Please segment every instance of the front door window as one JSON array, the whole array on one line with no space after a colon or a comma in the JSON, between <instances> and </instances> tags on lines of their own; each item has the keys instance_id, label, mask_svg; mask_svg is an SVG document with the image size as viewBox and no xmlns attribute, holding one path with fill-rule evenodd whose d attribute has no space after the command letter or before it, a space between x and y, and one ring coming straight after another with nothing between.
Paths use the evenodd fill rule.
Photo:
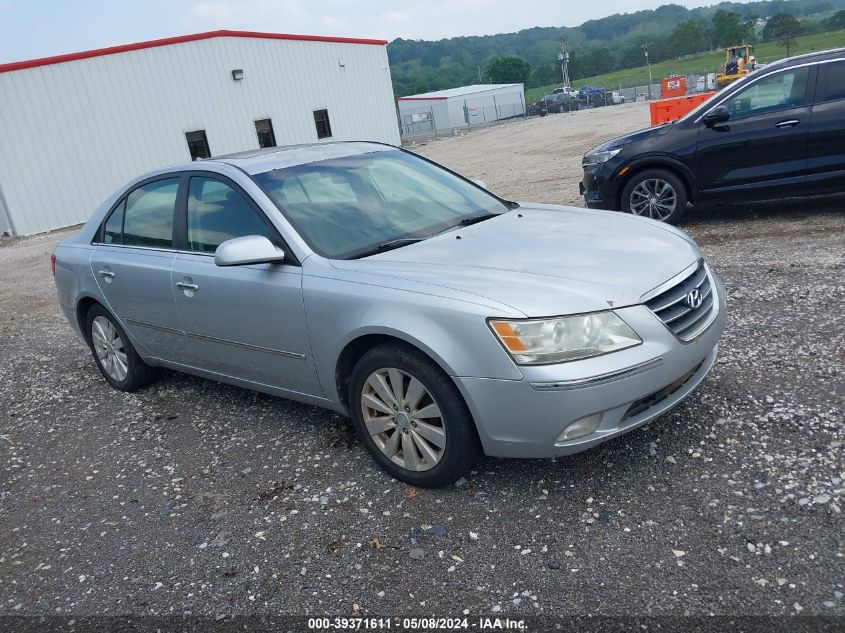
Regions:
<instances>
[{"instance_id":1,"label":"front door window","mask_svg":"<svg viewBox=\"0 0 845 633\"><path fill-rule=\"evenodd\" d=\"M809 67L800 67L773 74L763 78L746 88L741 90L724 104L728 109L731 115L731 119L743 118L754 115L803 106L806 102L806 91L809 72Z\"/></svg>"}]
</instances>

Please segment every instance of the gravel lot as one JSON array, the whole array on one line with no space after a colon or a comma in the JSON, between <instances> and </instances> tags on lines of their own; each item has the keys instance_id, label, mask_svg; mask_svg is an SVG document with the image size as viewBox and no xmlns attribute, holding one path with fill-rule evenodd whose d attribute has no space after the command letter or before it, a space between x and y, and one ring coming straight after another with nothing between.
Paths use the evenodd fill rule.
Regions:
<instances>
[{"instance_id":1,"label":"gravel lot","mask_svg":"<svg viewBox=\"0 0 845 633\"><path fill-rule=\"evenodd\" d=\"M845 616L845 450L845 310L845 200L827 200L693 210L682 227L693 235L729 289L729 317L718 362L704 384L677 409L639 430L579 456L553 461L484 460L467 480L445 490L413 490L379 472L353 436L345 418L314 408L167 371L153 387L132 395L111 390L97 372L89 353L57 311L48 255L62 233L4 244L0 257L0 615L65 615L106 614L222 616L251 614L416 615L746 615L793 616L787 628L811 630L832 622L806 616ZM508 198L580 204L577 188L582 152L607 137L646 125L647 109L640 103L501 126L422 146L416 150L478 179Z\"/></svg>"}]
</instances>

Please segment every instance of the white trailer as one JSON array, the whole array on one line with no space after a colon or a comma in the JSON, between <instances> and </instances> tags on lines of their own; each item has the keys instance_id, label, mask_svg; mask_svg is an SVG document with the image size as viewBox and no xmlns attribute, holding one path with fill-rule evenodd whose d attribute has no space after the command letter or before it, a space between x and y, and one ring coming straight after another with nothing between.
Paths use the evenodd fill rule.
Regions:
<instances>
[{"instance_id":1,"label":"white trailer","mask_svg":"<svg viewBox=\"0 0 845 633\"><path fill-rule=\"evenodd\" d=\"M446 133L456 128L467 127L525 115L524 85L520 83L513 84L492 84L474 85L402 97L398 98L398 103L401 126L403 133L423 132L432 129Z\"/></svg>"}]
</instances>

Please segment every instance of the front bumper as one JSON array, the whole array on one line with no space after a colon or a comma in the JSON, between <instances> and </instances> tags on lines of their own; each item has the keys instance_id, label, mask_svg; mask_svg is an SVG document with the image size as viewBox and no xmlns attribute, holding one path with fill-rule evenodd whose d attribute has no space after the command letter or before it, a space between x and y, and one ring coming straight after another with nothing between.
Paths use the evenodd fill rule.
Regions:
<instances>
[{"instance_id":1,"label":"front bumper","mask_svg":"<svg viewBox=\"0 0 845 633\"><path fill-rule=\"evenodd\" d=\"M683 343L645 306L633 306L615 311L644 339L641 345L621 351L581 361L545 366L522 366L523 380L518 381L465 377L454 378L474 417L485 453L492 456L530 458L562 456L580 452L639 427L675 406L695 389L705 377L715 361L719 337L724 327L726 310L724 286L718 276L710 272L718 298L713 307L718 311L710 326L697 338ZM602 413L601 422L592 433L567 441L558 440L563 430L573 422L597 413Z\"/></svg>"},{"instance_id":2,"label":"front bumper","mask_svg":"<svg viewBox=\"0 0 845 633\"><path fill-rule=\"evenodd\" d=\"M585 205L589 208L611 210L617 210L616 199L616 191L613 185L613 170L608 168L607 164L591 165L584 169L583 179L579 184L579 193L584 197Z\"/></svg>"}]
</instances>

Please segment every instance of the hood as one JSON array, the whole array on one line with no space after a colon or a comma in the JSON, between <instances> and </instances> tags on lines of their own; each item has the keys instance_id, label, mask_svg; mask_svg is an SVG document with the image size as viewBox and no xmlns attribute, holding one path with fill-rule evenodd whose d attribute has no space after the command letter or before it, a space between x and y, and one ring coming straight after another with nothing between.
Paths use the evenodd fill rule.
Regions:
<instances>
[{"instance_id":1,"label":"hood","mask_svg":"<svg viewBox=\"0 0 845 633\"><path fill-rule=\"evenodd\" d=\"M673 123L668 123L639 130L611 139L593 148L585 154L588 155L595 152L613 148L623 147L627 144L640 141L651 138L664 135L672 129Z\"/></svg>"},{"instance_id":2,"label":"hood","mask_svg":"<svg viewBox=\"0 0 845 633\"><path fill-rule=\"evenodd\" d=\"M497 217L414 244L363 259L331 262L337 268L377 275L389 286L389 277L430 285L433 294L440 287L503 304L531 317L550 316L593 311L639 303L642 295L681 272L701 257L693 241L672 227L627 214L545 205L525 206Z\"/></svg>"}]
</instances>

